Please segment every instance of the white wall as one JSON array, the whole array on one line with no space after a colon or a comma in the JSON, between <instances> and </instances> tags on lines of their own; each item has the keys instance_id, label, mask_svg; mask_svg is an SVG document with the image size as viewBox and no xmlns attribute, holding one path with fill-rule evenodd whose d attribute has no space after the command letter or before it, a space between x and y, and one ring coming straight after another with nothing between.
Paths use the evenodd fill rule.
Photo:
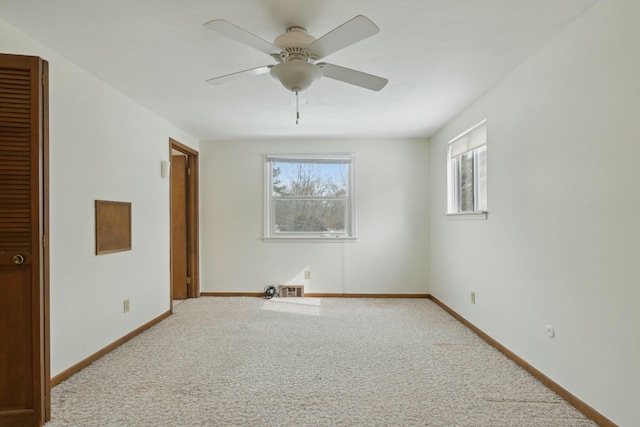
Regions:
<instances>
[{"instance_id":1,"label":"white wall","mask_svg":"<svg viewBox=\"0 0 640 427\"><path fill-rule=\"evenodd\" d=\"M169 159L169 136L197 149L198 141L163 120L97 79L4 22L0 20L0 52L40 56L49 61L50 73L50 160L51 336L51 374L55 375L75 364L147 322L169 310L169 180L160 177L160 162ZM95 255L94 203L96 199L132 202L132 251L99 256ZM127 297L131 302L131 312L123 314L123 301Z\"/></svg>"},{"instance_id":2,"label":"white wall","mask_svg":"<svg viewBox=\"0 0 640 427\"><path fill-rule=\"evenodd\" d=\"M623 426L637 425L640 415L640 285L637 269L640 252L640 228L637 221L640 210L640 49L640 27L637 23L640 5L636 0L603 0L565 31L486 94L433 137L430 148L430 286L432 294L608 418ZM452 221L446 219L446 144L451 138L483 119L488 118L488 163L489 219L485 221ZM556 339L546 338L546 324L556 327ZM477 292L477 305L470 304L470 291Z\"/></svg>"},{"instance_id":3,"label":"white wall","mask_svg":"<svg viewBox=\"0 0 640 427\"><path fill-rule=\"evenodd\" d=\"M262 292L266 285L303 284L306 293L427 293L428 258L427 177L426 167L428 146L426 140L322 141L252 141L202 142L200 146L201 174L202 292ZM263 243L264 169L264 155L270 153L339 153L356 152L357 220L358 240L354 243ZM311 269L311 280L304 280L304 269Z\"/></svg>"}]
</instances>

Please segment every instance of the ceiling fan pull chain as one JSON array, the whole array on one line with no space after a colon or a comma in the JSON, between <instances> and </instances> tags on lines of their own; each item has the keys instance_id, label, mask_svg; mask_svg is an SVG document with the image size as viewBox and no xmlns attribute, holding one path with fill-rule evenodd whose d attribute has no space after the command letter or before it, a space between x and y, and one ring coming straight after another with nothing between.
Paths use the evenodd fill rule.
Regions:
<instances>
[{"instance_id":1,"label":"ceiling fan pull chain","mask_svg":"<svg viewBox=\"0 0 640 427\"><path fill-rule=\"evenodd\" d=\"M296 99L296 125L299 124L299 120L300 116L299 111L299 91L295 91Z\"/></svg>"}]
</instances>

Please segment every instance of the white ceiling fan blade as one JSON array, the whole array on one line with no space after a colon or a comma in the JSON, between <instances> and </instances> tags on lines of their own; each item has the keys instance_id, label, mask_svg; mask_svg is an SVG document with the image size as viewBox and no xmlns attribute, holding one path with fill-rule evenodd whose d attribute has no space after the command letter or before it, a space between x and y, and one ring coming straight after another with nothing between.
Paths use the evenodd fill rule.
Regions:
<instances>
[{"instance_id":1,"label":"white ceiling fan blade","mask_svg":"<svg viewBox=\"0 0 640 427\"><path fill-rule=\"evenodd\" d=\"M326 63L319 63L318 65L322 70L322 75L326 77L371 90L378 91L382 89L387 84L388 80L380 77L354 70Z\"/></svg>"},{"instance_id":2,"label":"white ceiling fan blade","mask_svg":"<svg viewBox=\"0 0 640 427\"><path fill-rule=\"evenodd\" d=\"M206 80L206 83L213 85L218 85L226 83L229 81L235 80L240 78L254 76L267 73L270 70L271 66L264 66L237 72L221 76Z\"/></svg>"},{"instance_id":3,"label":"white ceiling fan blade","mask_svg":"<svg viewBox=\"0 0 640 427\"><path fill-rule=\"evenodd\" d=\"M316 40L307 47L311 53L319 59L327 56L342 49L377 33L379 29L373 22L363 15L359 15L350 20Z\"/></svg>"},{"instance_id":4,"label":"white ceiling fan blade","mask_svg":"<svg viewBox=\"0 0 640 427\"><path fill-rule=\"evenodd\" d=\"M225 20L217 19L205 23L204 26L209 29L224 35L234 40L261 51L272 56L280 54L281 49L269 42Z\"/></svg>"}]
</instances>

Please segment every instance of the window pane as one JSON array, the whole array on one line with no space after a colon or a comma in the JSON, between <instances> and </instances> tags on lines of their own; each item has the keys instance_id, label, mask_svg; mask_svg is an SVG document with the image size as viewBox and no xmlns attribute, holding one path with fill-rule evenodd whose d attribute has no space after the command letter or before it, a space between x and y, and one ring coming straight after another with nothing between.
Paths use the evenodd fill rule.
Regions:
<instances>
[{"instance_id":1,"label":"window pane","mask_svg":"<svg viewBox=\"0 0 640 427\"><path fill-rule=\"evenodd\" d=\"M473 153L472 151L460 156L460 212L474 211L474 176Z\"/></svg>"},{"instance_id":2,"label":"window pane","mask_svg":"<svg viewBox=\"0 0 640 427\"><path fill-rule=\"evenodd\" d=\"M296 163L288 162L274 162L272 168L273 172L272 183L272 196L311 196L328 197L343 196L348 193L348 164L340 163L336 164L328 163L308 163L300 162Z\"/></svg>"},{"instance_id":3,"label":"window pane","mask_svg":"<svg viewBox=\"0 0 640 427\"><path fill-rule=\"evenodd\" d=\"M307 200L277 199L275 202L275 232L345 232L345 200Z\"/></svg>"},{"instance_id":4,"label":"window pane","mask_svg":"<svg viewBox=\"0 0 640 427\"><path fill-rule=\"evenodd\" d=\"M356 235L354 206L355 202L354 194L355 156L351 154L269 154L264 157L266 161L265 170L268 174L265 181L266 186L265 211L265 238L275 237L280 238L312 238L323 239L339 237L352 238Z\"/></svg>"},{"instance_id":5,"label":"window pane","mask_svg":"<svg viewBox=\"0 0 640 427\"><path fill-rule=\"evenodd\" d=\"M477 149L477 165L478 174L477 191L478 196L477 205L478 203L477 210L482 211L487 211L487 153L486 146Z\"/></svg>"}]
</instances>

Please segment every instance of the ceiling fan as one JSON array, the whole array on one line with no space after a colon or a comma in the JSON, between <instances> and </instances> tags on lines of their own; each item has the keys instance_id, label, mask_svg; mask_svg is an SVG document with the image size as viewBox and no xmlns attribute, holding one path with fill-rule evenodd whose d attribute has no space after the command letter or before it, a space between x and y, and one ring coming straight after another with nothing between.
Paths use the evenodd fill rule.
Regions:
<instances>
[{"instance_id":1,"label":"ceiling fan","mask_svg":"<svg viewBox=\"0 0 640 427\"><path fill-rule=\"evenodd\" d=\"M204 23L205 27L246 45L262 51L273 58L276 63L233 73L206 80L208 84L219 85L238 78L259 75L269 72L275 78L280 81L283 86L296 95L296 123L298 123L299 115L298 97L300 92L306 90L313 82L321 77L325 77L375 91L381 90L387 83L387 79L340 66L318 61L331 54L377 33L379 29L373 22L363 15L358 15L318 39L308 34L304 28L295 26L288 28L285 33L281 34L271 43L225 20L217 19Z\"/></svg>"}]
</instances>

